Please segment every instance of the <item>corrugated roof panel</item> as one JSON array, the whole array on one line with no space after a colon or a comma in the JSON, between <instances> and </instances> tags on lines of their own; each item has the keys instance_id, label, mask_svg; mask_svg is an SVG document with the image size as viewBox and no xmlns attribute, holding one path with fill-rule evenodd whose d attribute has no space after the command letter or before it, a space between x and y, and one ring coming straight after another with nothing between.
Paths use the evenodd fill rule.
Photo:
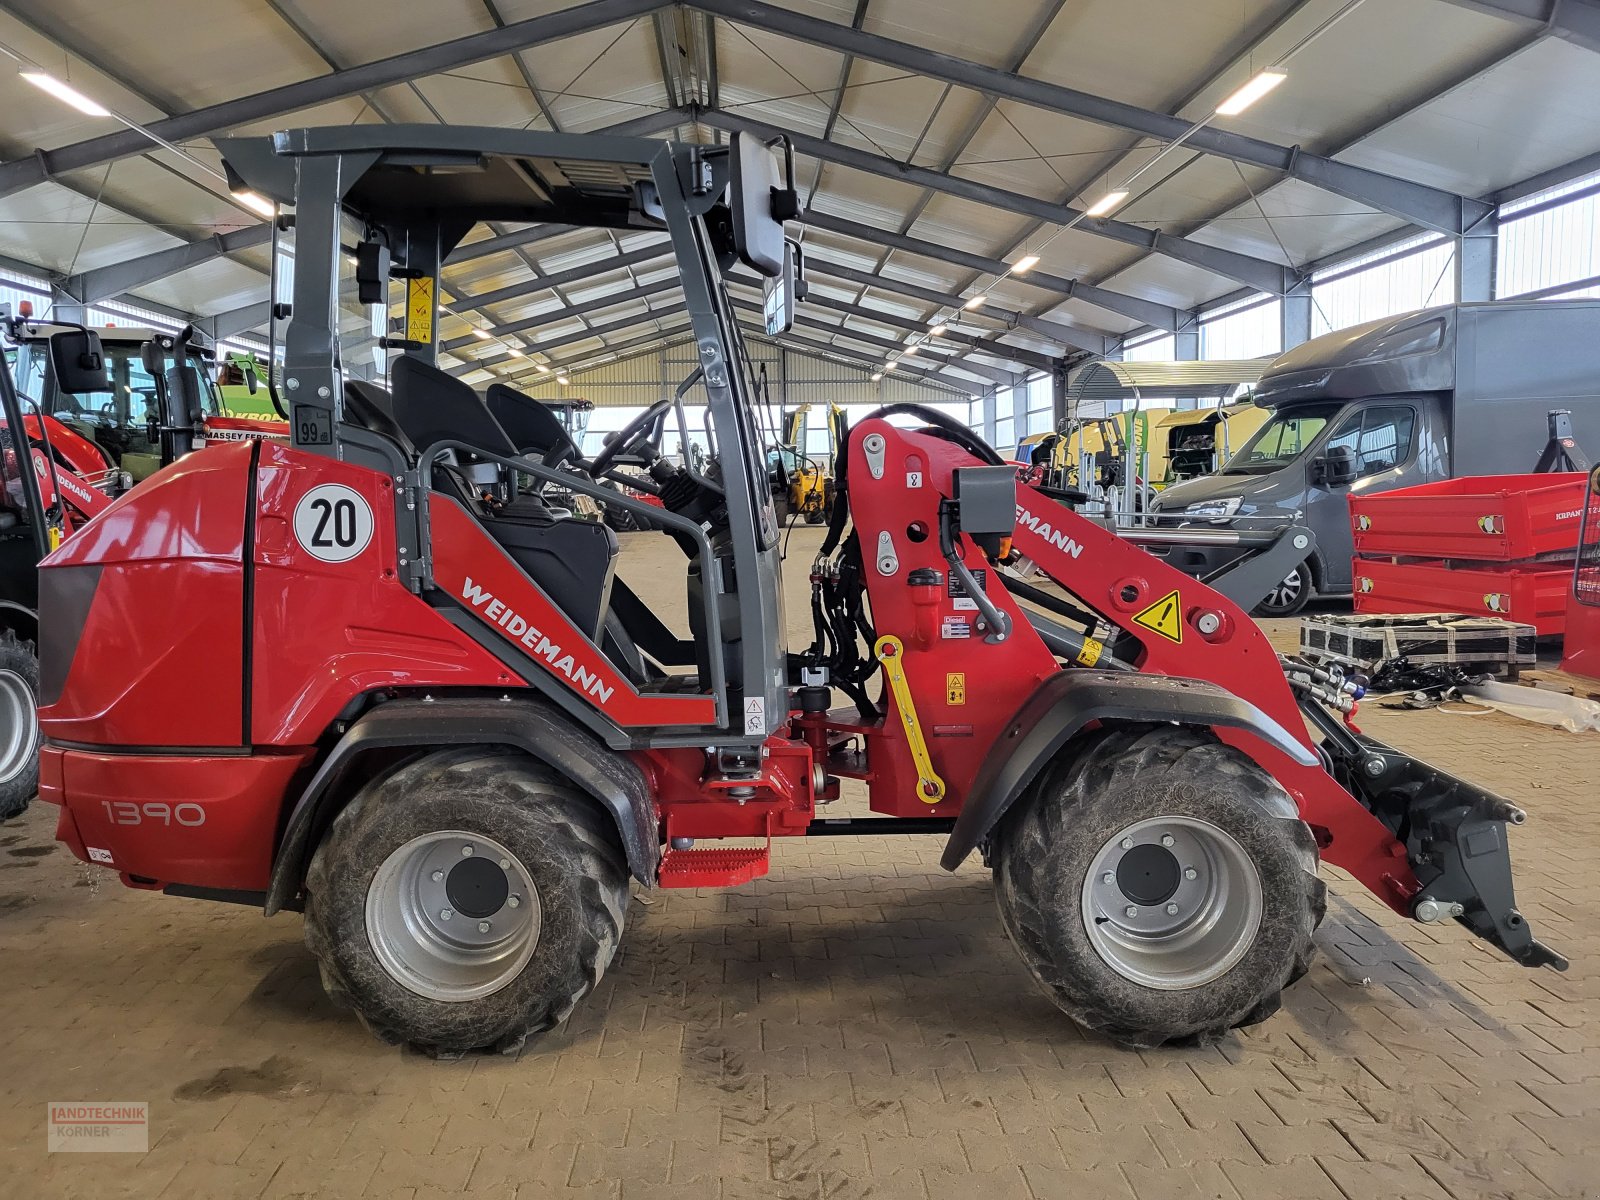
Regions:
<instances>
[{"instance_id":1,"label":"corrugated roof panel","mask_svg":"<svg viewBox=\"0 0 1600 1200\"><path fill-rule=\"evenodd\" d=\"M0 199L0 253L58 272L71 273L120 262L183 244L180 239L163 233L129 215L54 183L47 183Z\"/></svg>"},{"instance_id":2,"label":"corrugated roof panel","mask_svg":"<svg viewBox=\"0 0 1600 1200\"><path fill-rule=\"evenodd\" d=\"M564 130L585 131L643 115L667 105L651 19L646 17L524 50L521 55Z\"/></svg>"}]
</instances>

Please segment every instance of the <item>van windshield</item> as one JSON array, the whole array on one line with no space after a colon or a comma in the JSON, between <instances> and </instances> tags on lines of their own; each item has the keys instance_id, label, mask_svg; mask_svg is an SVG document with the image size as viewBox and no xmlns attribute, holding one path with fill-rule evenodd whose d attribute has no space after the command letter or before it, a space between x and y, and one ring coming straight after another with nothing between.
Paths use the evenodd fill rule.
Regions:
<instances>
[{"instance_id":1,"label":"van windshield","mask_svg":"<svg viewBox=\"0 0 1600 1200\"><path fill-rule=\"evenodd\" d=\"M1254 475L1269 474L1291 463L1312 444L1343 404L1297 406L1291 411L1277 413L1229 460L1219 474L1226 475Z\"/></svg>"}]
</instances>

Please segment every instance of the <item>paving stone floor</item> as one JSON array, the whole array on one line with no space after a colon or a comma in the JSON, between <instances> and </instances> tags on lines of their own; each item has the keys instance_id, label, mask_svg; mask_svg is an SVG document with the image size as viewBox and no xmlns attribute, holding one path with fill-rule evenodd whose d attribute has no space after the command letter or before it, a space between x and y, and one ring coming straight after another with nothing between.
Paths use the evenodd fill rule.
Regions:
<instances>
[{"instance_id":1,"label":"paving stone floor","mask_svg":"<svg viewBox=\"0 0 1600 1200\"><path fill-rule=\"evenodd\" d=\"M1033 989L999 928L985 870L940 871L937 838L782 840L769 878L738 890L636 894L620 959L569 1024L517 1058L437 1063L379 1045L324 999L293 914L265 921L257 911L125 890L108 873L78 864L52 841L54 810L45 805L0 828L0 1197L411 1197L897 1200L902 1197L1064 1200L1535 1198L1600 1194L1600 735L1569 735L1502 716L1368 710L1369 730L1516 799L1531 815L1512 835L1520 905L1543 939L1572 957L1570 974L1522 969L1457 929L1404 924L1335 871L1320 960L1272 1020L1210 1049L1127 1053L1079 1032ZM148 1100L152 1148L143 1156L46 1154L47 1100ZM624 570L656 594L681 595L681 563L630 534ZM787 611L804 637L804 572L817 534L796 532Z\"/></svg>"}]
</instances>

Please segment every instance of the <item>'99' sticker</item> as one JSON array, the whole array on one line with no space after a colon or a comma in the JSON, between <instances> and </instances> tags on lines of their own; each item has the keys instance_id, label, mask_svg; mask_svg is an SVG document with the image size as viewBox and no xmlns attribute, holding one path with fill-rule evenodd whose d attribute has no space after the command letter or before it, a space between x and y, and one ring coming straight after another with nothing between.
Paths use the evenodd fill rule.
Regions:
<instances>
[{"instance_id":1,"label":"'99' sticker","mask_svg":"<svg viewBox=\"0 0 1600 1200\"><path fill-rule=\"evenodd\" d=\"M374 528L374 516L366 498L350 487L338 484L322 484L311 489L299 500L294 512L293 525L296 541L305 552L322 561L330 563L346 562L360 554L370 543Z\"/></svg>"}]
</instances>

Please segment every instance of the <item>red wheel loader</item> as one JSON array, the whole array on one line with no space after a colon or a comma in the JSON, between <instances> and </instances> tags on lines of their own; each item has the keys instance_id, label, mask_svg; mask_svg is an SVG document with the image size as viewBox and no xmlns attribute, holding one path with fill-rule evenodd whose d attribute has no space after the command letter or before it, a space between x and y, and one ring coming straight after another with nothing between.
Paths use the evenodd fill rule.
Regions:
<instances>
[{"instance_id":1,"label":"red wheel loader","mask_svg":"<svg viewBox=\"0 0 1600 1200\"><path fill-rule=\"evenodd\" d=\"M509 1052L562 1021L596 984L623 937L629 888L734 885L765 873L774 838L909 832L941 837L951 870L978 852L993 869L1000 917L1031 973L1071 1018L1127 1046L1210 1039L1269 1016L1309 961L1325 902L1318 857L1341 866L1398 912L1424 922L1453 920L1525 965L1565 967L1514 907L1507 833L1524 815L1511 803L1360 734L1348 721L1360 683L1279 659L1238 601L1171 569L1028 485L970 430L929 409L894 405L855 424L840 452L838 498L812 575L815 642L785 645L779 550L752 367L723 280L736 261L793 295L783 223L796 212L791 155L741 134L725 147L493 129L388 126L301 130L219 143L233 177L276 202L296 255L283 376L293 440L213 446L168 468L55 552L42 569L42 796L60 805L59 837L83 860L108 865L128 886L299 911L327 988L381 1038L445 1057L482 1048ZM435 366L438 265L478 221L650 228L673 246L700 362L681 387L585 458L503 384L482 395ZM519 476L634 511L683 550L689 635L669 627L616 573L616 536L511 483ZM385 388L341 378L337 304L350 236L364 297L406 280L408 318ZM704 402L713 443L704 465L662 457L667 424ZM818 820L844 779L864 781L875 817ZM606 487L621 457L645 462L659 508ZM1004 564L1025 555L1058 589L1010 578ZM1286 568L1257 559L1262 590Z\"/></svg>"}]
</instances>

